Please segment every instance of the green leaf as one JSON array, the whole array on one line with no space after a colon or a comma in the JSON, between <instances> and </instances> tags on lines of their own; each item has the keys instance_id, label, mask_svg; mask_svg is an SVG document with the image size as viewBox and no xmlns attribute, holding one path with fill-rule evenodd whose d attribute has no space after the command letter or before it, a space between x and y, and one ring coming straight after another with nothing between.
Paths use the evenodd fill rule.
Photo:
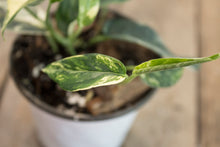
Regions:
<instances>
[{"instance_id":1,"label":"green leaf","mask_svg":"<svg viewBox=\"0 0 220 147\"><path fill-rule=\"evenodd\" d=\"M67 35L67 32L69 24L74 20L77 19L78 13L78 0L63 0L59 5L57 10L56 13L56 19L58 28L62 31L64 35Z\"/></svg>"},{"instance_id":2,"label":"green leaf","mask_svg":"<svg viewBox=\"0 0 220 147\"><path fill-rule=\"evenodd\" d=\"M116 3L128 1L129 0L102 0L100 1L101 5L102 6L106 6L112 3Z\"/></svg>"},{"instance_id":3,"label":"green leaf","mask_svg":"<svg viewBox=\"0 0 220 147\"><path fill-rule=\"evenodd\" d=\"M82 28L91 24L92 24L97 15L99 11L100 5L100 0L80 0L79 3L79 11L77 20L78 22L79 28Z\"/></svg>"},{"instance_id":4,"label":"green leaf","mask_svg":"<svg viewBox=\"0 0 220 147\"><path fill-rule=\"evenodd\" d=\"M168 87L174 85L181 77L183 73L183 68L175 68L177 69L173 69L162 71L153 72L140 75L141 79L148 85L151 87L157 88L162 87Z\"/></svg>"},{"instance_id":5,"label":"green leaf","mask_svg":"<svg viewBox=\"0 0 220 147\"><path fill-rule=\"evenodd\" d=\"M61 0L50 0L51 4L52 3L63 1Z\"/></svg>"},{"instance_id":6,"label":"green leaf","mask_svg":"<svg viewBox=\"0 0 220 147\"><path fill-rule=\"evenodd\" d=\"M137 44L138 44L152 50L153 51L164 57L173 57L174 55L168 51L168 50L162 42L158 35L157 34L154 30L147 26L141 25L133 21L126 18L124 18L120 16L119 16L116 18L111 19L104 24L103 31L104 35L105 35L112 39L117 39L131 42Z\"/></svg>"},{"instance_id":7,"label":"green leaf","mask_svg":"<svg viewBox=\"0 0 220 147\"><path fill-rule=\"evenodd\" d=\"M135 75L139 75L143 74L157 71L166 70L170 69L183 67L192 65L206 62L218 59L219 57L220 59L220 54L216 54L214 55L209 57L199 58L166 58L154 59L143 63L135 67L132 74Z\"/></svg>"},{"instance_id":8,"label":"green leaf","mask_svg":"<svg viewBox=\"0 0 220 147\"><path fill-rule=\"evenodd\" d=\"M124 65L118 60L114 58L105 55L99 54L87 54L83 55L80 55L69 57L59 61L54 62L49 65L45 68L44 67L43 72L47 73L50 78L59 84L59 86L65 90L70 91L75 91L89 89L95 87L116 84L122 82L126 77L127 79L126 69Z\"/></svg>"},{"instance_id":9,"label":"green leaf","mask_svg":"<svg viewBox=\"0 0 220 147\"><path fill-rule=\"evenodd\" d=\"M7 14L4 20L4 21L1 31L3 36L5 30L7 26L13 19L20 10L25 7L37 1L38 0L18 0L20 1L16 0L9 0L7 1L8 9Z\"/></svg>"}]
</instances>

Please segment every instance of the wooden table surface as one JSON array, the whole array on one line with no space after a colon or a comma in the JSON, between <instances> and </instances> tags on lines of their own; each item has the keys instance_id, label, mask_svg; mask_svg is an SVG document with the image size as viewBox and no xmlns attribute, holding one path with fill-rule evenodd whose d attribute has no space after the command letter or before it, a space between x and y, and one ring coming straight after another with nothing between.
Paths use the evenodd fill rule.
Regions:
<instances>
[{"instance_id":1,"label":"wooden table surface","mask_svg":"<svg viewBox=\"0 0 220 147\"><path fill-rule=\"evenodd\" d=\"M183 77L178 84L170 88L160 89L146 105L142 108L125 141L123 147L198 147L220 147L220 98L218 98L218 89L220 89L220 60L202 65L200 71L196 72L191 70L185 70ZM168 0L164 1L158 0L131 0L123 4L110 6L111 7L132 18L143 24L147 24L154 28L160 35L168 47L177 55L193 57L203 56L207 56L215 53L220 52L220 0ZM6 41L0 40L1 51L0 54L0 109L0 147L40 147L35 130L31 115L28 108L28 103L17 90L8 73L8 56L11 45L15 37L15 33L7 32L5 37Z\"/></svg>"}]
</instances>

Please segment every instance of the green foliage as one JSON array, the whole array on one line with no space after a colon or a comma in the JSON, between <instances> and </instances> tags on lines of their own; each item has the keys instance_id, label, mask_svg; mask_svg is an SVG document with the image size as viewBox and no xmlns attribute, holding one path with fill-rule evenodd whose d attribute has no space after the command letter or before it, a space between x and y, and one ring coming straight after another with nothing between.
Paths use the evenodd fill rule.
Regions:
<instances>
[{"instance_id":1,"label":"green foliage","mask_svg":"<svg viewBox=\"0 0 220 147\"><path fill-rule=\"evenodd\" d=\"M103 33L107 36L112 39L122 40L138 44L143 46L157 53L162 56L167 57L173 56L173 54L169 52L169 51L162 42L158 35L157 34L154 30L147 26L141 25L129 19L123 17L117 16L119 17L110 20L105 23L103 29Z\"/></svg>"},{"instance_id":2,"label":"green foliage","mask_svg":"<svg viewBox=\"0 0 220 147\"><path fill-rule=\"evenodd\" d=\"M126 70L125 66L118 60L108 56L99 54L88 54L84 55L81 55L69 57L56 62L54 62L42 70L49 75L49 77L59 84L61 88L62 88L68 91L74 91L88 89L95 87L101 86L108 85L116 84L121 82L127 77Z\"/></svg>"},{"instance_id":3,"label":"green foliage","mask_svg":"<svg viewBox=\"0 0 220 147\"><path fill-rule=\"evenodd\" d=\"M78 27L81 28L82 28L89 25L93 22L96 17L97 13L98 15L100 5L100 1L98 0L80 0L79 3L79 12L77 20L78 24Z\"/></svg>"},{"instance_id":4,"label":"green foliage","mask_svg":"<svg viewBox=\"0 0 220 147\"><path fill-rule=\"evenodd\" d=\"M66 58L59 61L54 62L42 70L49 75L49 77L59 84L61 88L70 91L75 91L89 89L95 87L117 84L123 82L129 81L138 76L139 76L148 84L153 87L165 87L170 86L176 83L182 75L182 71L181 67L183 67L195 64L211 61L220 58L220 53L209 57L188 59L186 58L177 58L157 59L151 60L147 62L141 64L135 67L131 76L129 78L127 75L125 66L118 60L112 57L100 54L86 54ZM161 71L166 70L168 71Z\"/></svg>"},{"instance_id":5,"label":"green foliage","mask_svg":"<svg viewBox=\"0 0 220 147\"><path fill-rule=\"evenodd\" d=\"M61 0L50 0L51 4L52 3L63 1Z\"/></svg>"},{"instance_id":6,"label":"green foliage","mask_svg":"<svg viewBox=\"0 0 220 147\"><path fill-rule=\"evenodd\" d=\"M166 70L170 69L183 67L192 65L206 62L218 59L219 57L220 59L220 54L216 54L214 55L209 57L199 58L164 58L151 60L143 63L135 67L132 74L137 75L139 75L156 71Z\"/></svg>"},{"instance_id":7,"label":"green foliage","mask_svg":"<svg viewBox=\"0 0 220 147\"><path fill-rule=\"evenodd\" d=\"M143 81L148 85L151 87L157 88L160 87L168 87L173 85L177 83L177 82L181 77L183 73L183 68L175 68L177 69L172 69L163 71L151 72L152 73L141 74L140 76Z\"/></svg>"},{"instance_id":8,"label":"green foliage","mask_svg":"<svg viewBox=\"0 0 220 147\"><path fill-rule=\"evenodd\" d=\"M67 35L68 26L69 28L71 23L72 22L77 19L79 11L79 0L62 0L62 2L60 3L56 12L56 20L58 28L65 34L63 35ZM101 0L100 3L101 6L105 6L112 3L119 2L124 2L128 0ZM81 1L81 5L83 5L85 2L86 1ZM98 4L98 1L95 1L96 5ZM85 15L82 11L83 15ZM88 7L87 10L85 11L88 11ZM90 6L89 6L90 8L92 7ZM81 16L84 17L86 16ZM92 11L91 9L90 11ZM79 17L81 17L80 15ZM82 6L81 7L82 9Z\"/></svg>"},{"instance_id":9,"label":"green foliage","mask_svg":"<svg viewBox=\"0 0 220 147\"><path fill-rule=\"evenodd\" d=\"M149 27L141 25L131 20L117 15L117 16L106 21L104 13L100 14L100 19L96 24L101 28L98 28L90 40L86 41L83 40L80 35L84 29L89 27L95 20L99 11L100 7L115 2L123 2L127 0L50 0L46 11L42 13L42 11L33 8L33 6L38 5L45 0L8 0L8 6L7 11L2 1L0 4L0 22L4 22L1 29L3 35L6 27L22 32L35 33L46 35L51 46L54 52L57 53L59 45L63 45L67 53L72 54L76 54L75 48L81 45L85 46L108 39L113 39L127 41L143 46L164 57L174 56L165 46L155 31ZM103 86L121 83L126 83L139 76L151 87L166 87L175 84L180 78L183 72L182 67L193 65L214 60L220 58L220 53L209 57L201 58L170 58L156 59L145 62L137 66L133 65L128 68L133 70L131 76L127 75L125 65L115 58L100 54L86 54L84 55L72 56L52 63L42 70L52 79L59 84L61 88L70 91L75 91L89 89L95 87ZM56 12L56 27L51 20L50 11L52 4L58 1L58 8ZM18 17L20 13L22 17ZM26 11L20 11L24 9Z\"/></svg>"},{"instance_id":10,"label":"green foliage","mask_svg":"<svg viewBox=\"0 0 220 147\"><path fill-rule=\"evenodd\" d=\"M51 29L53 35L56 39L59 42L66 48L69 53L69 54L73 55L76 53L75 50L76 42L80 42L78 37L82 31L84 27L91 25L94 21L99 11L100 4L100 0L82 0L78 1L78 0L71 1L67 0L63 0L60 4L57 11L56 16L57 24L58 28L62 31L63 36L62 36L57 33L56 33Z\"/></svg>"},{"instance_id":11,"label":"green foliage","mask_svg":"<svg viewBox=\"0 0 220 147\"><path fill-rule=\"evenodd\" d=\"M56 14L56 21L59 29L66 35L67 35L67 30L69 26L69 24L73 21L77 19L78 13L78 0L64 0L59 4Z\"/></svg>"}]
</instances>

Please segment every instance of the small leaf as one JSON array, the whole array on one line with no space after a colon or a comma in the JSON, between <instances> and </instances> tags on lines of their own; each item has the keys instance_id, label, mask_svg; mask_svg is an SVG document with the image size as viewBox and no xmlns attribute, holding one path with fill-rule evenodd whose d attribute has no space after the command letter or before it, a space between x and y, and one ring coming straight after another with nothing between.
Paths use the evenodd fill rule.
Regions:
<instances>
[{"instance_id":1,"label":"small leaf","mask_svg":"<svg viewBox=\"0 0 220 147\"><path fill-rule=\"evenodd\" d=\"M59 5L57 10L56 13L56 19L58 28L63 32L63 34L67 35L67 32L69 24L74 20L77 19L78 13L78 0L63 0Z\"/></svg>"},{"instance_id":2,"label":"small leaf","mask_svg":"<svg viewBox=\"0 0 220 147\"><path fill-rule=\"evenodd\" d=\"M199 58L166 58L154 59L143 63L135 67L132 74L137 75L145 74L146 73L170 69L183 67L192 65L206 62L218 59L219 57L220 59L220 54L216 54L214 55L209 57Z\"/></svg>"},{"instance_id":3,"label":"small leaf","mask_svg":"<svg viewBox=\"0 0 220 147\"><path fill-rule=\"evenodd\" d=\"M100 1L101 5L102 6L104 6L108 5L112 3L116 3L128 1L129 0L102 0Z\"/></svg>"},{"instance_id":4,"label":"small leaf","mask_svg":"<svg viewBox=\"0 0 220 147\"><path fill-rule=\"evenodd\" d=\"M98 14L100 6L100 0L80 0L79 3L79 11L77 20L78 22L79 27L82 28L82 27L87 26L93 23L94 19L95 19L97 14Z\"/></svg>"},{"instance_id":5,"label":"small leaf","mask_svg":"<svg viewBox=\"0 0 220 147\"><path fill-rule=\"evenodd\" d=\"M175 68L177 69L173 69L162 71L153 72L140 75L141 79L148 85L151 87L157 88L162 87L168 87L174 85L181 77L183 73L183 68Z\"/></svg>"},{"instance_id":6,"label":"small leaf","mask_svg":"<svg viewBox=\"0 0 220 147\"><path fill-rule=\"evenodd\" d=\"M8 4L8 9L6 17L4 20L4 22L1 30L2 34L3 35L6 28L6 27L16 15L21 9L37 1L38 0L18 0L20 1L16 0L8 0L7 3L8 1L7 6Z\"/></svg>"},{"instance_id":7,"label":"small leaf","mask_svg":"<svg viewBox=\"0 0 220 147\"><path fill-rule=\"evenodd\" d=\"M122 40L138 44L152 50L153 51L164 57L172 57L174 56L165 46L155 31L148 26L141 25L129 19L121 17L122 16L118 16L115 18L111 19L104 24L103 31L104 35L108 36L109 38Z\"/></svg>"},{"instance_id":8,"label":"small leaf","mask_svg":"<svg viewBox=\"0 0 220 147\"><path fill-rule=\"evenodd\" d=\"M95 87L116 84L122 82L126 77L127 79L126 69L123 63L116 59L105 55L99 54L84 54L86 55L81 55L69 57L59 61L54 62L49 65L45 68L44 67L43 72L47 73L50 78L59 84L59 86L65 90L70 91L75 91L89 89Z\"/></svg>"}]
</instances>

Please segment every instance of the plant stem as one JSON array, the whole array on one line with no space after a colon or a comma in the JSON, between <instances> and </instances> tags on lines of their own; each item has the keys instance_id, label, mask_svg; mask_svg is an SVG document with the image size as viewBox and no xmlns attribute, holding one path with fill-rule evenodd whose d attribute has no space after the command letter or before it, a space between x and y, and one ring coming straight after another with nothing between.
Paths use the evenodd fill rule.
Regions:
<instances>
[{"instance_id":1,"label":"plant stem","mask_svg":"<svg viewBox=\"0 0 220 147\"><path fill-rule=\"evenodd\" d=\"M66 52L67 52L72 55L75 55L76 54L74 49L73 46L72 42L71 42L66 38L64 37L53 29L50 19L50 17L49 16L52 3L50 2L47 9L46 24L47 29L49 30L50 36L48 36L52 39L50 39L52 43L53 41L54 46L53 44L54 48L55 46L54 50L55 48L56 50L55 44L57 47L57 45L56 41L63 45L65 48Z\"/></svg>"},{"instance_id":2,"label":"plant stem","mask_svg":"<svg viewBox=\"0 0 220 147\"><path fill-rule=\"evenodd\" d=\"M54 40L52 36L53 36L51 33L50 29L47 23L46 21L46 23L33 12L30 8L26 7L25 6L25 10L32 16L37 20L42 23L42 24L44 27L44 28L49 30L49 33L46 33L46 37L51 46L54 53L58 52L58 47L55 40ZM51 5L52 4L49 4L47 12L46 20L48 19L49 15L48 15Z\"/></svg>"},{"instance_id":3,"label":"plant stem","mask_svg":"<svg viewBox=\"0 0 220 147\"><path fill-rule=\"evenodd\" d=\"M49 32L46 36L47 39L52 48L53 52L56 53L58 51L58 47L56 43L50 34Z\"/></svg>"},{"instance_id":4,"label":"plant stem","mask_svg":"<svg viewBox=\"0 0 220 147\"><path fill-rule=\"evenodd\" d=\"M105 41L109 39L107 36L102 35L98 35L96 36L95 36L89 40L88 45L89 46L93 45L97 43Z\"/></svg>"},{"instance_id":5,"label":"plant stem","mask_svg":"<svg viewBox=\"0 0 220 147\"><path fill-rule=\"evenodd\" d=\"M51 24L50 17L50 11L52 4L53 3L49 2L46 13L46 18L45 22L46 22L45 24L47 29L48 29L49 32L47 38L51 46L54 53L57 53L58 51L58 47L57 43L55 39L56 39L54 35L54 31Z\"/></svg>"},{"instance_id":6,"label":"plant stem","mask_svg":"<svg viewBox=\"0 0 220 147\"><path fill-rule=\"evenodd\" d=\"M76 40L77 37L79 36L83 29L81 28L83 27L79 27L78 29L69 36L69 40L73 41Z\"/></svg>"},{"instance_id":7,"label":"plant stem","mask_svg":"<svg viewBox=\"0 0 220 147\"><path fill-rule=\"evenodd\" d=\"M103 26L107 19L108 12L110 12L105 8L100 11L100 15L98 20L97 23L97 27L95 29L94 36L98 35L98 33L99 35L101 31L102 33Z\"/></svg>"},{"instance_id":8,"label":"plant stem","mask_svg":"<svg viewBox=\"0 0 220 147\"><path fill-rule=\"evenodd\" d=\"M79 36L83 29L80 27L78 29L69 36L68 36L70 44L71 43L73 43L76 39L77 41L78 36Z\"/></svg>"},{"instance_id":9,"label":"plant stem","mask_svg":"<svg viewBox=\"0 0 220 147\"><path fill-rule=\"evenodd\" d=\"M137 77L139 75L133 74L130 76L121 83L123 85L128 83Z\"/></svg>"},{"instance_id":10,"label":"plant stem","mask_svg":"<svg viewBox=\"0 0 220 147\"><path fill-rule=\"evenodd\" d=\"M46 20L45 20L47 25L50 26L51 26L50 17L50 11L52 4L53 3L49 2L46 12Z\"/></svg>"},{"instance_id":11,"label":"plant stem","mask_svg":"<svg viewBox=\"0 0 220 147\"><path fill-rule=\"evenodd\" d=\"M69 42L67 46L66 47L67 52L68 52L72 55L76 55L76 53L73 45L72 42Z\"/></svg>"},{"instance_id":12,"label":"plant stem","mask_svg":"<svg viewBox=\"0 0 220 147\"><path fill-rule=\"evenodd\" d=\"M127 67L126 65L126 69L129 71L131 71L136 67L133 65L129 65Z\"/></svg>"},{"instance_id":13,"label":"plant stem","mask_svg":"<svg viewBox=\"0 0 220 147\"><path fill-rule=\"evenodd\" d=\"M133 74L130 76L121 83L122 84L127 84L128 83L138 76L139 75ZM132 71L135 67L135 65L129 65L127 67L126 65L126 69L129 71Z\"/></svg>"},{"instance_id":14,"label":"plant stem","mask_svg":"<svg viewBox=\"0 0 220 147\"><path fill-rule=\"evenodd\" d=\"M45 26L45 22L34 13L29 7L25 7L25 10L32 16L36 19L43 24L44 28Z\"/></svg>"}]
</instances>

